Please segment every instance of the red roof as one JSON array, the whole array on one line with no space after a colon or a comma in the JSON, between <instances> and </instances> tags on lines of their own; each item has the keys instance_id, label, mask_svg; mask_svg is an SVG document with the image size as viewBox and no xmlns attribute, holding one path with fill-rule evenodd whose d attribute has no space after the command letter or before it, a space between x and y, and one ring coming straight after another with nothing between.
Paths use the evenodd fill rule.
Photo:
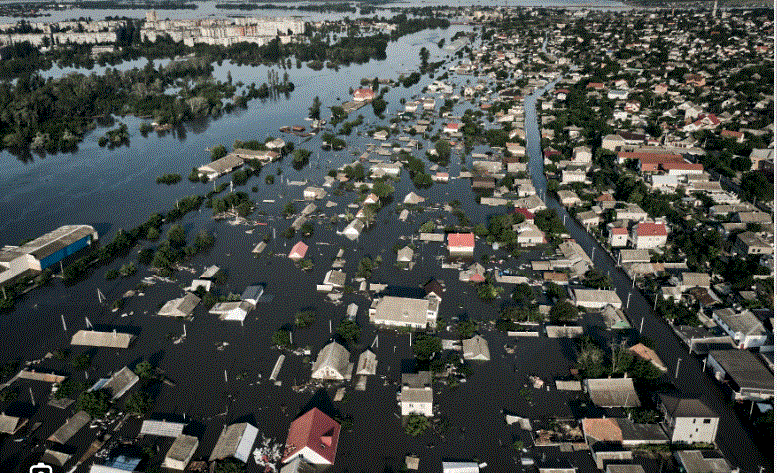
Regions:
<instances>
[{"instance_id":1,"label":"red roof","mask_svg":"<svg viewBox=\"0 0 777 473\"><path fill-rule=\"evenodd\" d=\"M637 224L637 236L667 236L667 231L666 226L663 224L645 222Z\"/></svg>"},{"instance_id":2,"label":"red roof","mask_svg":"<svg viewBox=\"0 0 777 473\"><path fill-rule=\"evenodd\" d=\"M474 233L449 233L448 236L448 247L465 247L474 248L475 245L474 240Z\"/></svg>"},{"instance_id":3,"label":"red roof","mask_svg":"<svg viewBox=\"0 0 777 473\"><path fill-rule=\"evenodd\" d=\"M611 233L614 235L622 235L627 234L627 229L622 227L615 227L611 229Z\"/></svg>"},{"instance_id":4,"label":"red roof","mask_svg":"<svg viewBox=\"0 0 777 473\"><path fill-rule=\"evenodd\" d=\"M375 94L373 90L369 88L360 88L355 90L353 94L354 98L360 98L364 99L369 98L373 98Z\"/></svg>"},{"instance_id":5,"label":"red roof","mask_svg":"<svg viewBox=\"0 0 777 473\"><path fill-rule=\"evenodd\" d=\"M569 90L567 89L558 89L554 92L557 94L561 93L565 94L569 94Z\"/></svg>"},{"instance_id":6,"label":"red roof","mask_svg":"<svg viewBox=\"0 0 777 473\"><path fill-rule=\"evenodd\" d=\"M470 278L470 282L476 282L480 283L481 282L485 282L485 277L477 273L474 273Z\"/></svg>"},{"instance_id":7,"label":"red roof","mask_svg":"<svg viewBox=\"0 0 777 473\"><path fill-rule=\"evenodd\" d=\"M723 137L730 137L739 138L743 136L742 132L727 130L722 130L719 134Z\"/></svg>"},{"instance_id":8,"label":"red roof","mask_svg":"<svg viewBox=\"0 0 777 473\"><path fill-rule=\"evenodd\" d=\"M685 162L681 163L673 162L668 163L661 163L661 168L668 171L673 169L680 170L688 170L703 171L704 167L702 164L690 163Z\"/></svg>"},{"instance_id":9,"label":"red roof","mask_svg":"<svg viewBox=\"0 0 777 473\"><path fill-rule=\"evenodd\" d=\"M289 254L289 258L295 257L304 258L308 249L308 245L301 241L294 245Z\"/></svg>"},{"instance_id":10,"label":"red roof","mask_svg":"<svg viewBox=\"0 0 777 473\"><path fill-rule=\"evenodd\" d=\"M615 200L613 196L611 194L607 193L604 193L602 194L596 198L597 201L602 202L609 201L613 201Z\"/></svg>"},{"instance_id":11,"label":"red roof","mask_svg":"<svg viewBox=\"0 0 777 473\"><path fill-rule=\"evenodd\" d=\"M447 125L446 123L446 128L449 129L454 130L458 130L460 126L460 124L458 123L448 123Z\"/></svg>"},{"instance_id":12,"label":"red roof","mask_svg":"<svg viewBox=\"0 0 777 473\"><path fill-rule=\"evenodd\" d=\"M283 457L280 462L284 463L306 447L318 454L330 463L334 463L340 431L340 425L317 408L313 408L292 422L290 426Z\"/></svg>"},{"instance_id":13,"label":"red roof","mask_svg":"<svg viewBox=\"0 0 777 473\"><path fill-rule=\"evenodd\" d=\"M513 212L516 214L519 214L524 216L526 220L534 220L535 217L534 214L527 209L523 208L515 208Z\"/></svg>"}]
</instances>

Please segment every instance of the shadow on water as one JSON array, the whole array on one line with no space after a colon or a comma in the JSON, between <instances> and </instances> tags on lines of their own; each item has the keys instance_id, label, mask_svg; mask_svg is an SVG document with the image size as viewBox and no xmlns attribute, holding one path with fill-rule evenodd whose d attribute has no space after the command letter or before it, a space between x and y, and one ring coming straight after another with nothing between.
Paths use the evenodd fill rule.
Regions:
<instances>
[{"instance_id":1,"label":"shadow on water","mask_svg":"<svg viewBox=\"0 0 777 473\"><path fill-rule=\"evenodd\" d=\"M334 405L330 397L325 388L319 388L312 397L300 410L295 417L295 419L299 417L314 408L317 408L325 414L333 418L339 418L341 414L339 410Z\"/></svg>"}]
</instances>

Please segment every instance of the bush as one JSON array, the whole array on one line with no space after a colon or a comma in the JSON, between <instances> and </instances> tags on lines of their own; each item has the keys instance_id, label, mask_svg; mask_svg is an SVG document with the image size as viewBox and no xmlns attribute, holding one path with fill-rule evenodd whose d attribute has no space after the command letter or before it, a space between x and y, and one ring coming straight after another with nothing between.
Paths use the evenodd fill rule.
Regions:
<instances>
[{"instance_id":1,"label":"bush","mask_svg":"<svg viewBox=\"0 0 777 473\"><path fill-rule=\"evenodd\" d=\"M100 418L104 416L110 407L110 397L106 391L102 390L97 390L95 391L83 392L80 394L76 403L76 409L85 411L94 418Z\"/></svg>"},{"instance_id":2,"label":"bush","mask_svg":"<svg viewBox=\"0 0 777 473\"><path fill-rule=\"evenodd\" d=\"M272 344L280 348L288 348L292 346L291 340L291 336L289 331L284 329L279 329L273 334L272 339Z\"/></svg>"},{"instance_id":3,"label":"bush","mask_svg":"<svg viewBox=\"0 0 777 473\"><path fill-rule=\"evenodd\" d=\"M156 184L164 184L171 185L176 184L182 180L181 174L165 174L156 178Z\"/></svg>"},{"instance_id":4,"label":"bush","mask_svg":"<svg viewBox=\"0 0 777 473\"><path fill-rule=\"evenodd\" d=\"M294 322L297 327L303 328L307 328L311 326L315 321L316 312L312 310L298 311L295 316Z\"/></svg>"},{"instance_id":5,"label":"bush","mask_svg":"<svg viewBox=\"0 0 777 473\"><path fill-rule=\"evenodd\" d=\"M430 421L426 417L416 414L412 414L407 418L407 422L405 426L405 432L412 437L416 437L422 435L430 426Z\"/></svg>"}]
</instances>

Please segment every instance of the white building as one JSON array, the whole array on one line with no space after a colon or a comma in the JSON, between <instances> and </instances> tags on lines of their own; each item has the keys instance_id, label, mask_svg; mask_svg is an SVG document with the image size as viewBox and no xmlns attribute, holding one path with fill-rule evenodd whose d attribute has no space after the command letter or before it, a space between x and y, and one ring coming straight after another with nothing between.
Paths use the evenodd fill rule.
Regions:
<instances>
[{"instance_id":1,"label":"white building","mask_svg":"<svg viewBox=\"0 0 777 473\"><path fill-rule=\"evenodd\" d=\"M369 317L371 322L375 324L392 326L405 327L420 329L426 328L428 324L435 325L439 309L439 301L435 298L420 299L389 296L384 296L383 298L374 300L369 310Z\"/></svg>"},{"instance_id":2,"label":"white building","mask_svg":"<svg viewBox=\"0 0 777 473\"><path fill-rule=\"evenodd\" d=\"M653 249L662 247L666 244L668 235L666 225L659 223L641 222L632 228L632 242L635 249Z\"/></svg>"},{"instance_id":3,"label":"white building","mask_svg":"<svg viewBox=\"0 0 777 473\"><path fill-rule=\"evenodd\" d=\"M317 357L313 365L311 378L321 380L343 380L350 379L353 368L353 364L349 362L350 354L346 348L334 341L322 348Z\"/></svg>"},{"instance_id":4,"label":"white building","mask_svg":"<svg viewBox=\"0 0 777 473\"><path fill-rule=\"evenodd\" d=\"M662 426L669 436L673 443L714 443L717 433L719 416L700 400L693 398L683 398L667 394L659 394L659 409L663 415Z\"/></svg>"},{"instance_id":5,"label":"white building","mask_svg":"<svg viewBox=\"0 0 777 473\"><path fill-rule=\"evenodd\" d=\"M616 309L622 308L622 302L617 294L615 290L594 289L575 288L570 289L573 303L578 306L583 308L600 310L611 304Z\"/></svg>"},{"instance_id":6,"label":"white building","mask_svg":"<svg viewBox=\"0 0 777 473\"><path fill-rule=\"evenodd\" d=\"M402 384L400 392L400 401L401 415L406 416L413 414L422 415L428 417L433 417L433 395L431 383L431 373L428 371L422 371L418 373L402 373Z\"/></svg>"},{"instance_id":7,"label":"white building","mask_svg":"<svg viewBox=\"0 0 777 473\"><path fill-rule=\"evenodd\" d=\"M573 153L572 160L577 163L591 163L592 157L591 148L584 146L580 146L573 149Z\"/></svg>"},{"instance_id":8,"label":"white building","mask_svg":"<svg viewBox=\"0 0 777 473\"><path fill-rule=\"evenodd\" d=\"M766 343L768 334L760 320L749 310L738 312L731 308L726 308L713 311L713 319L717 325L721 327L737 344L740 349L746 349L763 346Z\"/></svg>"}]
</instances>

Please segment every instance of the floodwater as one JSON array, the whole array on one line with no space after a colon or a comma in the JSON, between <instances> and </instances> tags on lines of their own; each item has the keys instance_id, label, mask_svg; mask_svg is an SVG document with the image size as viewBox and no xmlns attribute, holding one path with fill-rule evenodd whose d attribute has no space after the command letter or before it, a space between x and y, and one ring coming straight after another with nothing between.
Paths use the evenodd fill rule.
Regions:
<instances>
[{"instance_id":1,"label":"floodwater","mask_svg":"<svg viewBox=\"0 0 777 473\"><path fill-rule=\"evenodd\" d=\"M191 422L189 429L201 439L195 459L208 456L224 424L248 419L265 435L283 443L290 420L311 405L353 417L353 430L342 434L334 471L397 471L406 454L420 454L422 471L439 471L442 459L485 461L501 472L521 468L511 442L521 437L528 446L528 434L504 423L503 409L527 417L555 416L570 417L578 395L531 389L529 396L517 394L531 375L542 375L547 382L569 373L571 354L570 342L554 339L511 340L484 325L482 330L491 344L492 361L475 365L472 377L456 388L435 384L435 403L448 428L413 439L404 434L399 420L396 393L401 372L413 357L408 334L376 331L367 320L368 298L350 293L336 306L316 291L338 250L344 247L349 286L362 256L383 257L383 264L372 274L372 283L390 283L393 293L413 294L432 276L445 282L447 289L439 314L452 324L465 318L492 322L500 306L479 301L474 286L458 282L458 270L439 268L447 252L441 243L417 243L414 271L396 269L392 245L415 233L421 224L438 216L447 225L456 221L438 208L455 199L474 223L485 223L488 216L502 210L476 205L468 178L416 190L404 170L392 202L381 210L374 225L356 243L336 234L346 222L331 224L328 217L345 212L355 193L327 197L339 206L325 210L321 201L314 235L307 239L315 269L303 273L283 256L298 239L286 240L279 235L291 222L275 217L286 202L301 198L302 187L263 183L266 175L282 170L282 178L320 184L328 169L354 160L371 140L355 134L344 152L322 152L318 136L305 143L277 132L280 125L301 124L314 95L320 95L325 107L341 102L362 77L395 77L418 68L420 47L428 47L434 61L450 53L435 46L438 41L470 28L457 25L448 29L419 32L390 45L387 60L333 71L288 70L296 89L289 98L251 102L248 110L145 139L136 132L140 120L124 118L133 134L130 148L101 149L95 143L105 130L96 130L85 139L76 153L43 157L23 162L6 153L0 207L2 243L15 243L66 223L91 223L107 242L118 228L129 228L143 222L150 213L170 208L181 196L206 193L212 185L184 182L170 187L153 183L156 176L173 171L186 176L192 167L207 162L206 146L279 135L315 152L308 167L296 172L288 159L268 166L242 189L260 204L254 218L269 223L255 228L212 221L209 208L188 215L181 221L190 236L203 227L216 235L216 245L208 252L185 263L198 271L213 263L225 269L229 278L221 293L240 293L247 285L262 283L273 300L260 303L243 324L222 322L199 306L189 322L154 316L163 302L179 295L195 275L181 270L175 283L159 283L142 290L143 295L130 298L122 310L111 312L109 305L151 273L142 267L134 277L106 282L104 272L135 258L137 249L70 288L55 282L20 299L16 310L0 318L0 342L4 347L5 359L35 360L58 348L67 348L74 330L85 328L88 319L95 327L137 333L138 339L129 350L73 350L73 356L87 351L95 356L89 370L72 374L77 379L93 380L148 357L175 384L155 390L154 416ZM313 307L319 316L311 328L293 331L295 345L310 347L314 356L331 338L329 322L336 326L350 302L358 303L362 337L351 349L352 361L377 338L378 376L370 378L366 392L349 392L349 401L332 405L333 388L326 392L293 392L290 387L308 381L311 367L298 355L287 356L276 386L267 380L280 351L269 347L272 332L291 323L296 310ZM44 440L71 412L40 405L48 395L45 384L20 382L13 386L22 393L14 408L45 422L33 437ZM0 448L0 469L20 471L41 454L34 444L5 442ZM400 99L415 96L432 80L426 75L417 86L393 88L387 95L386 123L401 108ZM412 190L428 199L422 212L414 212L406 223L397 221L396 205ZM267 68L228 66L234 81L266 81ZM78 458L98 431L85 428L72 443ZM278 236L258 258L250 250L274 226ZM472 161L454 152L448 171L454 177ZM121 438L135 438L140 423L130 420L115 434ZM475 252L476 261L485 253L497 261L507 256L483 243ZM377 121L370 106L358 110L366 119L359 132ZM45 365L67 373L74 371L68 362L48 360ZM510 264L516 268L541 255L536 249ZM473 77L454 75L451 81L461 87ZM503 344L515 345L515 354L506 354ZM454 115L472 105L457 104ZM226 74L227 65L217 67L216 75ZM98 303L98 288L109 302ZM456 332L444 331L444 338L456 338ZM446 121L436 119L434 129L440 129ZM162 441L158 461L168 448ZM186 331L183 343L171 342ZM29 387L39 407L32 407ZM413 154L423 159L423 148Z\"/></svg>"}]
</instances>

